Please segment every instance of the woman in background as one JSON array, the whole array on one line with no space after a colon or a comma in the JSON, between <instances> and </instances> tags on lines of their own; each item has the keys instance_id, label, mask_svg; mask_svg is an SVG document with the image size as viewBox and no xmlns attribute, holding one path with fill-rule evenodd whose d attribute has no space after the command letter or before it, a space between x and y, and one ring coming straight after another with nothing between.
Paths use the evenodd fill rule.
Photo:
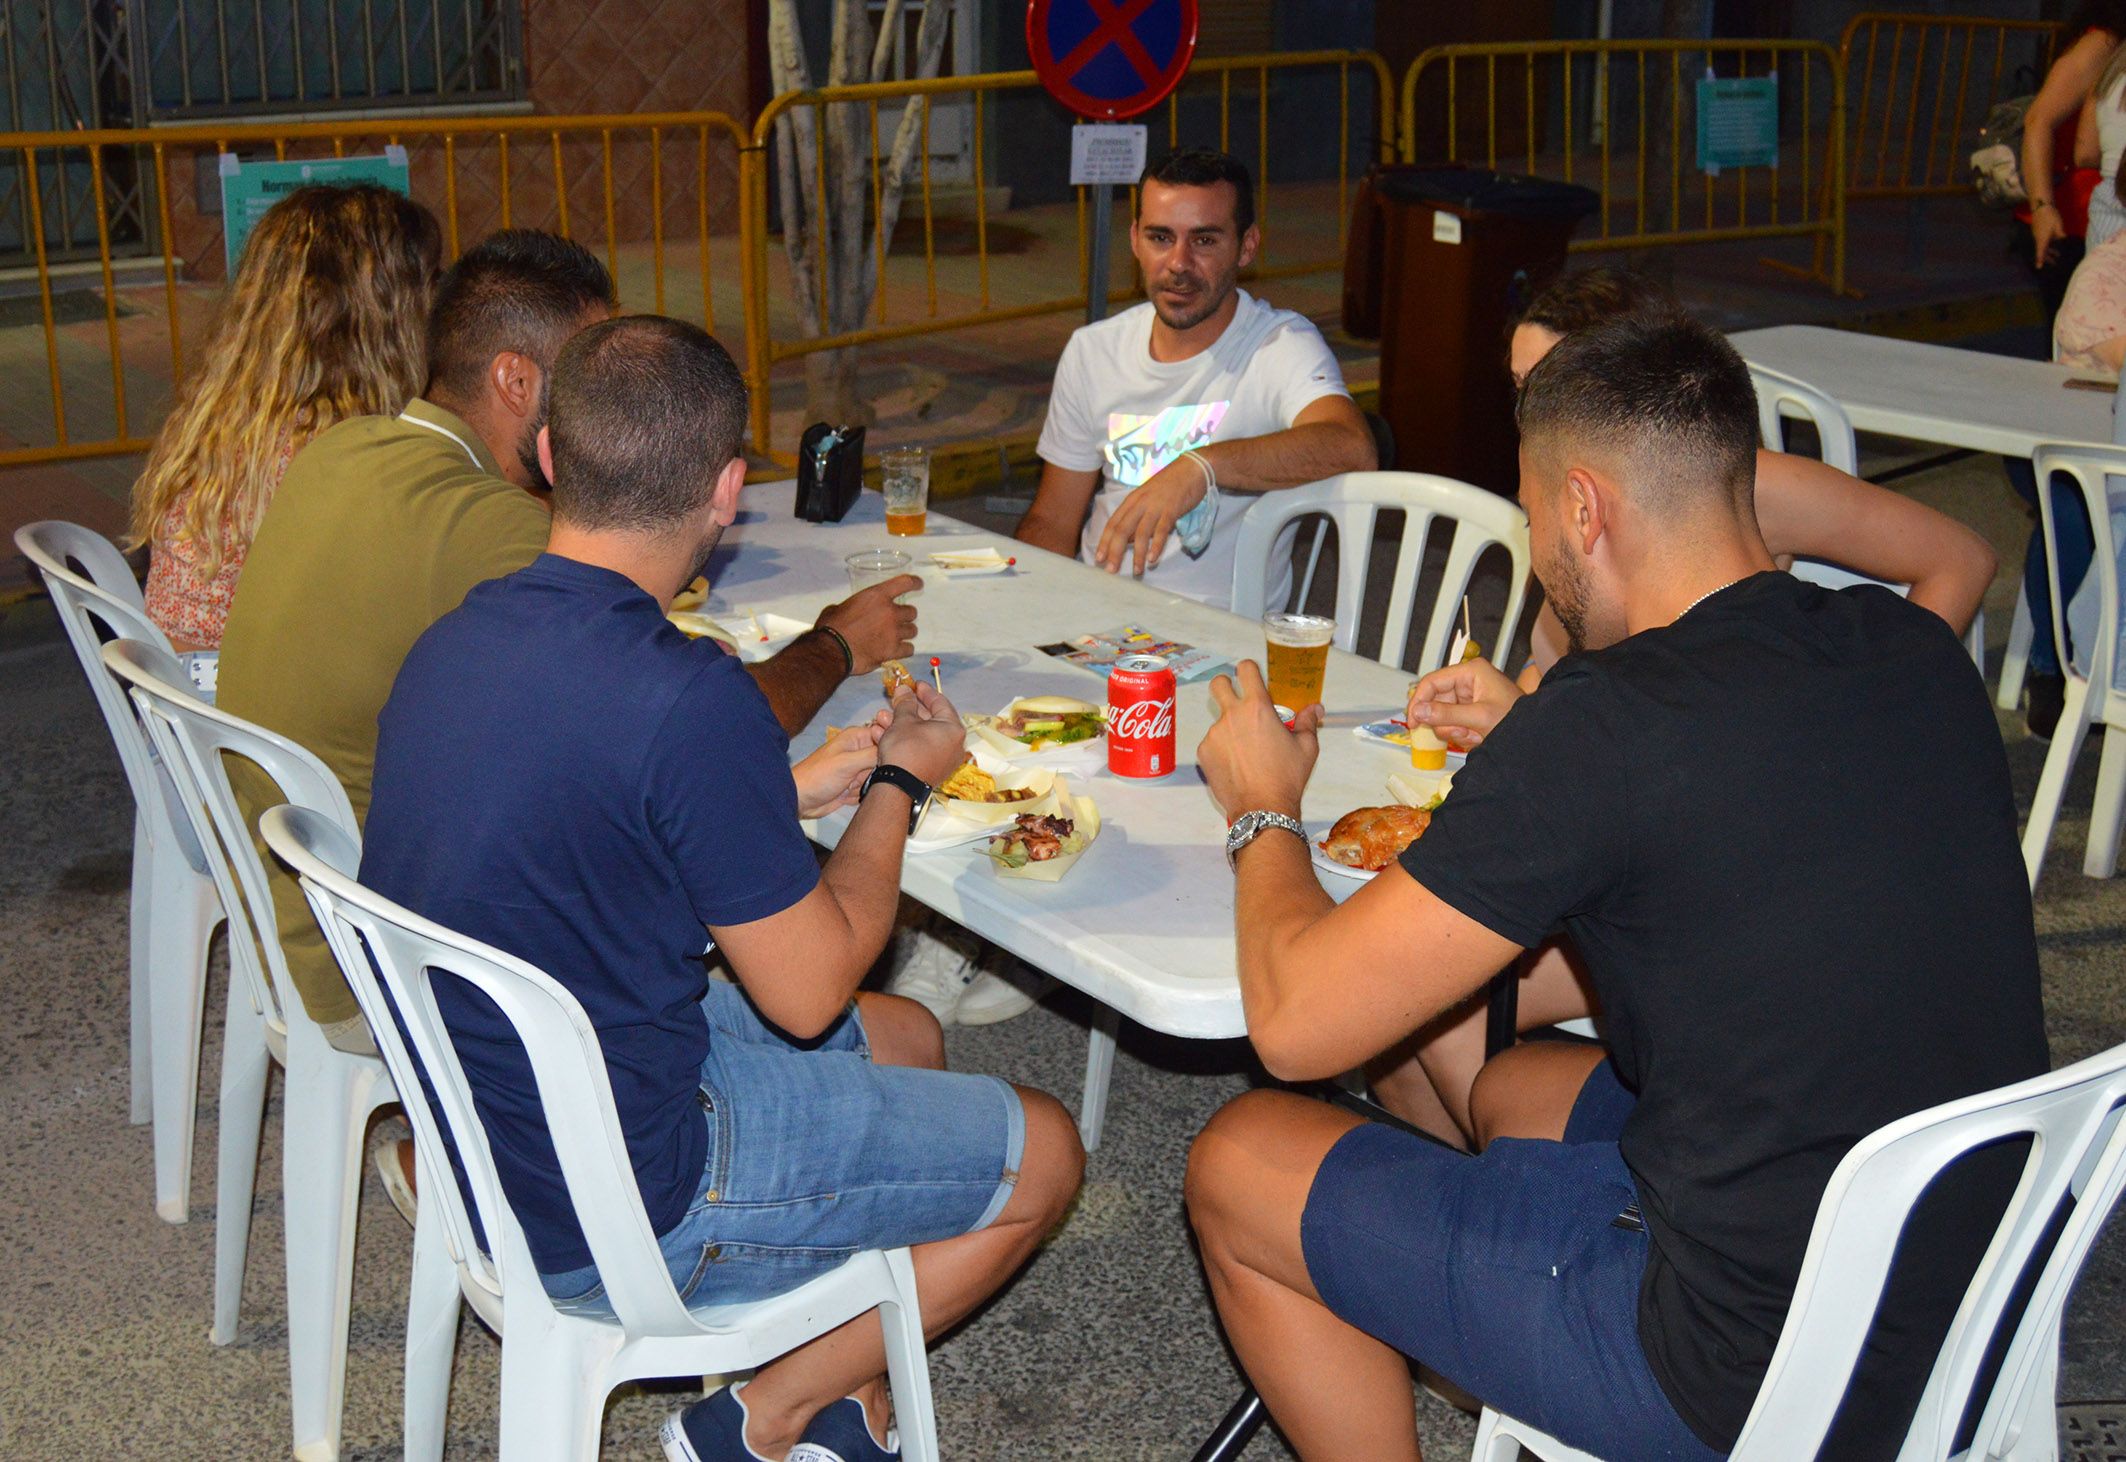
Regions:
<instances>
[{"instance_id":1,"label":"woman in background","mask_svg":"<svg viewBox=\"0 0 2126 1462\"><path fill-rule=\"evenodd\" d=\"M186 657L196 685L211 694L213 659L247 550L291 456L313 436L351 415L397 413L426 383L425 323L441 250L440 230L428 210L388 188L307 186L288 194L258 221L199 360L157 435L132 498L132 536L152 549L146 597L148 614Z\"/></svg>"},{"instance_id":2,"label":"woman in background","mask_svg":"<svg viewBox=\"0 0 2126 1462\"><path fill-rule=\"evenodd\" d=\"M1797 557L1824 560L1886 582L1908 584L1910 600L1935 612L1960 636L1968 629L1996 572L1998 562L1988 543L1973 530L1909 498L1854 477L1813 458L1760 449L1755 493L1756 513L1767 548L1785 566ZM1510 332L1508 365L1516 384L1564 336L1622 316L1648 310L1681 310L1670 291L1631 270L1605 266L1568 273L1539 294ZM1564 651L1563 636L1547 606L1538 615L1533 638L1535 664L1545 669Z\"/></svg>"},{"instance_id":3,"label":"woman in background","mask_svg":"<svg viewBox=\"0 0 2126 1462\"><path fill-rule=\"evenodd\" d=\"M2084 256L2083 229L2088 229L2087 248L2094 251L2126 220L2110 170L2099 176L2091 169L2070 173L2063 163L2098 159L2112 140L2104 137L2098 99L2118 79L2111 66L2126 39L2126 0L2085 0L2064 33L2066 48L2057 55L2025 114L2021 158L2033 259L2050 326L2061 311L2072 274ZM2043 532L2034 526L2026 553L2023 592L2035 631L2028 662L2026 727L2035 738L2049 739L2063 708L2065 681L2055 648ZM2094 540L2078 493L2054 485L2053 498L2063 593L2071 597L2086 573ZM2036 512L2038 486L2027 462L2011 459L2004 463L2012 489ZM2058 158L2060 133L2072 125L2077 158ZM2075 178L2096 179L2086 196L2068 191ZM2126 146L2126 131L2114 128L2121 146Z\"/></svg>"}]
</instances>

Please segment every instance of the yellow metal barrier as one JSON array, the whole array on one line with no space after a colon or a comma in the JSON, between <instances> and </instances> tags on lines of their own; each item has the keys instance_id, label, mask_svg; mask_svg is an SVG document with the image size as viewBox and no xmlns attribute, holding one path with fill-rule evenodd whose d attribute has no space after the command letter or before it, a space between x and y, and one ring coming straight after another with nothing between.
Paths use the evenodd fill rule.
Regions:
<instances>
[{"instance_id":1,"label":"yellow metal barrier","mask_svg":"<svg viewBox=\"0 0 2126 1462\"><path fill-rule=\"evenodd\" d=\"M1587 250L1789 236L1817 236L1829 243L1836 288L1843 288L1844 240L1845 87L1837 56L1827 44L1803 40L1617 40L1448 45L1424 51L1405 74L1401 90L1401 147L1404 160L1479 163L1585 183L1600 194L1594 235L1573 240L1572 249ZM1798 115L1797 139L1781 142L1782 167L1735 169L1730 177L1703 176L1685 154L1695 144L1695 80L1715 71L1724 78L1781 75L1781 113ZM1548 102L1554 96L1562 103L1554 119Z\"/></svg>"},{"instance_id":2,"label":"yellow metal barrier","mask_svg":"<svg viewBox=\"0 0 2126 1462\"><path fill-rule=\"evenodd\" d=\"M1971 187L1968 159L1974 134L1995 103L2034 91L2054 57L2063 28L2058 22L1951 16L1862 13L1845 27L1838 51L1852 108L1846 176L1847 199L1966 193Z\"/></svg>"},{"instance_id":3,"label":"yellow metal barrier","mask_svg":"<svg viewBox=\"0 0 2126 1462\"><path fill-rule=\"evenodd\" d=\"M196 210L194 172L224 150L291 159L407 147L414 195L437 212L451 259L494 227L546 227L601 248L628 307L687 313L717 328L711 224L728 220L734 244L751 233L740 175L747 139L741 124L719 111L604 116L400 119L0 134L0 159L19 160L40 304L51 441L0 447L0 468L144 452L167 396L185 371L186 322L178 276L219 277L223 244L219 221ZM140 267L113 257L105 174L111 158L126 157L149 168L169 368L155 410L141 410L136 378L156 376L153 343L128 349L126 318L147 311L121 307L119 269ZM94 200L101 298L100 340L61 323L55 307L55 267L48 253L44 176L54 169L86 167ZM737 245L739 302L751 300L754 251ZM109 403L69 413L69 376L78 395L102 395L106 371ZM9 392L19 404L30 387L25 373L9 362ZM636 246L650 245L645 279Z\"/></svg>"},{"instance_id":4,"label":"yellow metal barrier","mask_svg":"<svg viewBox=\"0 0 2126 1462\"><path fill-rule=\"evenodd\" d=\"M754 227L748 241L747 337L756 451L771 452L769 381L775 365L819 352L1082 309L1087 302L1087 190L1077 189L1076 290L1020 289L1006 301L992 270L984 151L1001 95L1042 96L1035 73L1024 71L829 87L775 97L756 119L746 162L747 215ZM777 121L799 108L860 105L868 111L868 197L876 216L887 152L881 146L880 106L922 104L921 181L903 196L919 209L924 244L920 263L889 273L887 232L875 219L869 243L878 279L869 327L830 332L815 328L826 316L825 241L821 239L820 295L812 321L800 319L795 304L771 288L769 168ZM1268 278L1340 267L1353 172L1351 137L1353 72L1371 80L1378 117L1374 151L1383 159L1393 156L1393 78L1382 58L1371 51L1327 50L1196 60L1182 89L1146 117L1156 152L1162 131L1167 145L1212 139L1184 125L1183 110L1216 88L1219 145L1253 162L1259 218L1273 217L1285 183L1273 186L1269 178L1271 78L1299 70L1334 73L1338 89L1337 252L1293 257L1279 251L1274 230L1250 277ZM934 104L965 100L971 107L976 245L973 278L941 300L936 242L936 212L927 133ZM816 125L814 169L824 214L826 127ZM1235 83L1243 93L1242 125L1252 121L1252 137L1235 133ZM1135 297L1138 286L1126 280L1109 291L1116 302ZM1254 91L1254 117L1245 116L1245 95ZM1354 159L1361 172L1372 159Z\"/></svg>"}]
</instances>

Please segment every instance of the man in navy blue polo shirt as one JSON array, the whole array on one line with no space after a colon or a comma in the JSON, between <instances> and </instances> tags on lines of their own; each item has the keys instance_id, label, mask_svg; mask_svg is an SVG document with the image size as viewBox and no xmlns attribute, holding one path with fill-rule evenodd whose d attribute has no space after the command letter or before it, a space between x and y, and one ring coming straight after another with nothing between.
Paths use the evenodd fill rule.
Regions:
<instances>
[{"instance_id":1,"label":"man in navy blue polo shirt","mask_svg":"<svg viewBox=\"0 0 2126 1462\"><path fill-rule=\"evenodd\" d=\"M539 458L555 487L549 551L520 572L481 585L415 644L383 713L362 881L420 913L527 960L571 989L597 1029L641 1196L683 1298L702 1305L755 1299L796 1287L861 1249L913 1245L924 1320L936 1334L998 1289L1060 1217L1079 1181L1083 1156L1070 1118L1052 1098L989 1077L945 1073L937 1022L913 1002L855 991L892 932L904 841L917 807L962 758L959 716L927 686L903 693L878 723L843 731L794 769L768 702L734 656L671 628L663 613L736 515L747 391L729 355L697 327L640 315L597 325L572 339L557 360ZM662 1440L674 1462L779 1457L802 1442L844 1462L891 1457L879 1321L867 1314L670 1419ZM603 1293L566 1191L521 1046L495 1006L454 981L436 989L511 1202L549 1293L566 1306L600 1307ZM858 812L822 868L798 823L855 800ZM713 942L739 983L709 981L702 956Z\"/></svg>"}]
</instances>

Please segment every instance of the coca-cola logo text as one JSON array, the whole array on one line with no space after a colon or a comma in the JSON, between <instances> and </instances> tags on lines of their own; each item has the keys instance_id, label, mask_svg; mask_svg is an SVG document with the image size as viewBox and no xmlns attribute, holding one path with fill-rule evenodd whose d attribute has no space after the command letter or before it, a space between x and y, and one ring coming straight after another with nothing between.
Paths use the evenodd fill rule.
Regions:
<instances>
[{"instance_id":1,"label":"coca-cola logo text","mask_svg":"<svg viewBox=\"0 0 2126 1462\"><path fill-rule=\"evenodd\" d=\"M1141 740L1170 737L1174 732L1175 700L1170 697L1160 701L1144 700L1127 706L1110 708L1107 732L1111 738L1123 740Z\"/></svg>"}]
</instances>

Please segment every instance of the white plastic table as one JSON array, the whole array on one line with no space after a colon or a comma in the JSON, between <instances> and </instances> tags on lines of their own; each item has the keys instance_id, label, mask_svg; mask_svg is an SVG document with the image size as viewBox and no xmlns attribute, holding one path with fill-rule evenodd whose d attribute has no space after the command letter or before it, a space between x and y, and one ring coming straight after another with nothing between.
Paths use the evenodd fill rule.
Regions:
<instances>
[{"instance_id":1,"label":"white plastic table","mask_svg":"<svg viewBox=\"0 0 2126 1462\"><path fill-rule=\"evenodd\" d=\"M2041 443L2056 442L2108 444L2113 440L2112 391L2070 388L2068 380L2089 377L2068 367L1983 352L1809 325L1782 325L1733 333L1729 339L1747 362L1797 378L1837 400L1858 430L2026 460Z\"/></svg>"},{"instance_id":2,"label":"white plastic table","mask_svg":"<svg viewBox=\"0 0 2126 1462\"><path fill-rule=\"evenodd\" d=\"M1103 824L1095 844L1057 884L999 878L978 843L905 858L902 888L908 895L1123 1015L1160 1032L1190 1038L1230 1038L1246 1033L1235 967L1232 878L1222 853L1226 824L1195 771L1194 749L1213 718L1207 681L1178 687L1177 770L1161 780L1139 781L1099 773L1072 784L1097 802ZM927 553L989 545L1020 560L1018 569L1000 576L950 579L932 572L916 600L920 629L909 668L928 676L930 655L941 656L945 691L962 711L994 712L1018 696L1059 692L1102 703L1105 678L1043 654L1035 647L1131 622L1186 642L1260 660L1264 646L1258 624L932 514L930 534L892 539L884 532L882 499L867 491L844 523L813 525L792 517L793 486L785 482L747 487L740 517L712 561L710 611L721 618L769 611L806 621L849 592L844 557L862 549L893 547L908 552L921 573ZM1303 805L1311 829L1357 806L1388 803L1387 775L1408 765L1407 754L1353 736L1350 726L1400 712L1411 676L1332 648L1324 697L1336 723L1322 733L1323 753ZM791 748L793 759L819 746L825 726L858 722L884 704L876 675L848 680ZM1087 1094L1104 1088L1114 1030L1095 1027ZM808 826L816 840L833 846L852 814L843 812ZM1322 872L1331 894L1347 898L1357 881ZM1097 1142L1100 1112L1087 1110L1087 1146Z\"/></svg>"}]
</instances>

